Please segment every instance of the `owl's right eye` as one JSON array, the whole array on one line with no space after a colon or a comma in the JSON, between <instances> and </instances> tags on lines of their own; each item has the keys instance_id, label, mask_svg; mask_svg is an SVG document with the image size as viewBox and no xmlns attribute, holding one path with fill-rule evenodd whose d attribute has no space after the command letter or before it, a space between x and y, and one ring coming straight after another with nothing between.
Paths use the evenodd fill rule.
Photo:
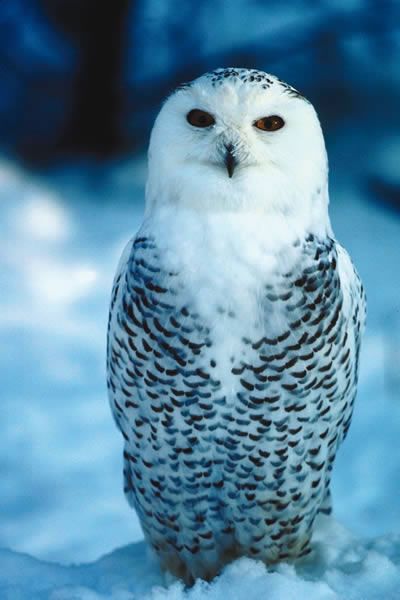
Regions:
<instances>
[{"instance_id":1,"label":"owl's right eye","mask_svg":"<svg viewBox=\"0 0 400 600\"><path fill-rule=\"evenodd\" d=\"M186 118L189 124L195 127L202 128L206 128L211 126L215 124L215 120L213 116L209 113L205 111L198 109L193 109L187 114Z\"/></svg>"}]
</instances>

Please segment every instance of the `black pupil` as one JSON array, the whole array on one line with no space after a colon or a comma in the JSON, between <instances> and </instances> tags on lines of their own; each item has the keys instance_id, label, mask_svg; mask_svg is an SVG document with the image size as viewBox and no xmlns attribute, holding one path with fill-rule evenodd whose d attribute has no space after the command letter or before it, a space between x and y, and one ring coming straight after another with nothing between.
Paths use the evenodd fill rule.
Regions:
<instances>
[{"instance_id":1,"label":"black pupil","mask_svg":"<svg viewBox=\"0 0 400 600\"><path fill-rule=\"evenodd\" d=\"M280 125L279 119L272 117L268 117L264 119L264 127L269 130L274 129Z\"/></svg>"}]
</instances>

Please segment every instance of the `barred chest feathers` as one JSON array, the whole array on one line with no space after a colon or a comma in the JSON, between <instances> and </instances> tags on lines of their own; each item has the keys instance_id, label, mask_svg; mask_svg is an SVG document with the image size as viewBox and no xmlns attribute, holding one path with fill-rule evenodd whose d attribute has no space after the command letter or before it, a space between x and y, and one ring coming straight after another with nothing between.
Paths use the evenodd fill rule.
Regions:
<instances>
[{"instance_id":1,"label":"barred chest feathers","mask_svg":"<svg viewBox=\"0 0 400 600\"><path fill-rule=\"evenodd\" d=\"M312 233L301 239L294 233L279 244L280 235L257 234L254 228L251 244L241 244L241 235L250 235L242 221L236 235L231 222L228 236L218 235L218 221L205 226L175 214L174 229L168 229L166 220L146 222L133 244L113 297L116 318L110 320L109 383L113 412L125 438L125 481L127 497L139 514L146 535L167 568L190 579L196 576L210 577L227 558L243 553L273 561L307 553L313 522L319 510L330 510L329 493L330 473L338 444L343 438L350 422L357 375L358 342L361 315L353 314L352 300L348 298L345 314L339 270L337 244L329 237L318 238Z\"/></svg>"},{"instance_id":2,"label":"barred chest feathers","mask_svg":"<svg viewBox=\"0 0 400 600\"><path fill-rule=\"evenodd\" d=\"M212 339L212 358L216 362L215 373L231 402L239 380L232 376L232 365L238 360L243 361L252 354L251 346L244 343L245 339L257 339L267 332L271 337L279 335L288 325L284 303L274 303L266 294L275 289L279 294L282 276L294 270L299 276L304 266L303 248L300 240L305 237L303 222L294 227L286 217L266 218L262 215L244 215L240 213L210 213L202 215L192 211L174 210L158 210L148 224L149 232L157 242L158 251L164 265L164 273L176 273L181 303L190 307L209 328ZM261 224L265 218L265 227Z\"/></svg>"}]
</instances>

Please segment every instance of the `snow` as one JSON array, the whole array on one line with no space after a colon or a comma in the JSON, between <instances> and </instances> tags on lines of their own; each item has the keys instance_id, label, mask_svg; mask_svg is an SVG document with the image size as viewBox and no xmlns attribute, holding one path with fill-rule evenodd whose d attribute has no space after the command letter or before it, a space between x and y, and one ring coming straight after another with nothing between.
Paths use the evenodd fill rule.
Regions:
<instances>
[{"instance_id":1,"label":"snow","mask_svg":"<svg viewBox=\"0 0 400 600\"><path fill-rule=\"evenodd\" d=\"M327 517L321 517L318 531L314 538L314 557L298 566L280 564L273 570L269 570L260 562L245 558L240 559L225 568L222 574L211 583L198 580L192 589L185 589L182 583L160 572L156 563L142 542L123 547L89 564L62 566L38 560L26 555L6 550L0 551L0 592L2 598L15 600L49 598L53 600L98 600L102 599L123 600L142 598L157 600L219 600L225 598L233 600L254 600L266 597L270 600L369 600L376 599L395 600L399 598L400 584L400 536L388 536L364 543L356 540L342 527Z\"/></svg>"},{"instance_id":2,"label":"snow","mask_svg":"<svg viewBox=\"0 0 400 600\"><path fill-rule=\"evenodd\" d=\"M122 490L122 443L111 418L106 397L104 366L106 321L112 278L122 248L137 227L142 216L145 158L105 165L81 164L34 176L6 161L0 159L0 367L2 374L2 400L0 407L2 506L0 513L0 547L7 548L0 553L0 598L40 598L219 598L224 595L234 598L295 598L392 599L400 597L400 523L398 442L400 423L398 364L392 359L400 350L400 322L397 316L400 282L398 278L400 219L369 197L363 181L383 160L378 146L371 164L360 159L349 174L347 164L365 142L359 135L353 145L340 146L335 138L329 138L332 171L331 214L337 236L351 253L365 283L369 302L368 326L362 356L359 392L350 433L338 456L333 476L333 503L338 525L331 524L321 539L315 538L317 551L313 563L299 567L281 565L273 573L257 562L243 559L226 568L220 578L212 584L199 583L189 592L178 582L166 582L153 559L148 558L137 517L124 500Z\"/></svg>"},{"instance_id":3,"label":"snow","mask_svg":"<svg viewBox=\"0 0 400 600\"><path fill-rule=\"evenodd\" d=\"M45 559L60 560L90 560L118 545L140 539L141 532L121 493L122 475L120 444L110 414L106 396L104 368L105 336L109 296L113 274L122 246L138 225L140 206L129 216L130 208L119 201L136 193L136 171L141 169L140 165L125 165L123 174L117 164L104 182L100 172L90 174L97 182L88 195L83 168L75 169L73 191L69 183L71 174L59 173L53 183L32 177L10 163L2 162L0 166L0 265L2 294L0 300L0 364L2 373L1 432L3 448L12 449L0 457L0 475L5 482L0 513L1 544ZM99 208L93 212L100 189L101 193Z\"/></svg>"}]
</instances>

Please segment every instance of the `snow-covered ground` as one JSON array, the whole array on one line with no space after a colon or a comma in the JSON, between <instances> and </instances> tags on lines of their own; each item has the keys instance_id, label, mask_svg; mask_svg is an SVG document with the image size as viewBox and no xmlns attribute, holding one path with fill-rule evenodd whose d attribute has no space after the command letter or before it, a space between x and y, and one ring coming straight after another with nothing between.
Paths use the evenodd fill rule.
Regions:
<instances>
[{"instance_id":1,"label":"snow-covered ground","mask_svg":"<svg viewBox=\"0 0 400 600\"><path fill-rule=\"evenodd\" d=\"M140 539L141 532L121 493L122 478L121 444L109 412L105 384L105 335L109 297L113 273L123 245L138 225L141 206L137 199L143 178L141 164L112 168L112 175L103 176L101 167L91 174L96 182L87 188L87 180L79 175L83 169L61 174L52 183L36 181L12 165L4 163L0 164L0 270L2 279L0 305L0 360L2 379L0 472L4 487L0 517L1 544L51 560L86 560L94 558L118 545Z\"/></svg>"},{"instance_id":2,"label":"snow-covered ground","mask_svg":"<svg viewBox=\"0 0 400 600\"><path fill-rule=\"evenodd\" d=\"M33 176L4 160L0 160L0 369L3 377L0 410L2 505L0 513L0 547L8 548L0 553L0 598L96 599L101 598L212 598L325 599L400 599L400 455L398 444L400 429L399 363L392 358L400 355L400 217L367 200L353 164L350 177L345 176L355 148L339 152L331 141L334 160L331 212L335 233L351 253L365 283L369 301L368 329L363 351L359 393L353 423L334 470L333 493L335 516L341 526L330 524L318 543L313 563L296 569L283 564L273 574L254 561L243 559L226 569L222 577L210 586L199 583L188 593L176 582L164 592L160 587L166 585L154 562L147 558L137 518L124 501L122 489L121 441L109 413L104 378L105 332L110 288L119 253L140 222L143 207L144 159L105 165L61 168L45 177ZM89 563L70 567L69 563Z\"/></svg>"},{"instance_id":3,"label":"snow-covered ground","mask_svg":"<svg viewBox=\"0 0 400 600\"><path fill-rule=\"evenodd\" d=\"M197 581L193 588L185 589L182 583L170 577L161 574L153 557L149 555L143 541L115 551L90 564L63 566L37 560L29 556L6 550L0 551L0 595L6 600L30 599L73 600L132 600L136 599L159 600L220 600L228 598L232 600L306 600L398 600L400 587L400 535L383 537L364 544L352 537L345 529L323 516L322 524L315 538L313 559L300 566L281 564L269 572L261 562L245 558L240 559L225 568L222 574L211 583Z\"/></svg>"}]
</instances>

